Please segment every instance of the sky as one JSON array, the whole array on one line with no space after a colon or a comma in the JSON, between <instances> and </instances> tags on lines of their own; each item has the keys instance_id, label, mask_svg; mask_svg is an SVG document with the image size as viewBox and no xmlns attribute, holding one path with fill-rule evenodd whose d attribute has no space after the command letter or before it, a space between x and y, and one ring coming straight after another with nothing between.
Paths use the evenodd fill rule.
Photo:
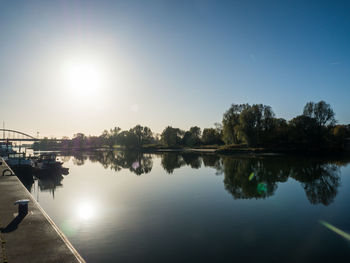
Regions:
<instances>
[{"instance_id":1,"label":"sky","mask_svg":"<svg viewBox=\"0 0 350 263\"><path fill-rule=\"evenodd\" d=\"M350 123L349 99L350 91L350 1L215 1L203 0L167 1L163 0L135 1L34 1L0 0L0 121L5 121L5 128L18 130L29 134L52 137L72 136L80 131L88 135L100 135L103 130L118 126L126 130L138 124L144 125L159 133L168 125L186 130L196 125L202 128L213 127L215 122L221 122L223 113L234 103L260 103L271 106L277 117L289 119L301 114L306 102L323 100L332 105L339 123Z\"/></svg>"}]
</instances>

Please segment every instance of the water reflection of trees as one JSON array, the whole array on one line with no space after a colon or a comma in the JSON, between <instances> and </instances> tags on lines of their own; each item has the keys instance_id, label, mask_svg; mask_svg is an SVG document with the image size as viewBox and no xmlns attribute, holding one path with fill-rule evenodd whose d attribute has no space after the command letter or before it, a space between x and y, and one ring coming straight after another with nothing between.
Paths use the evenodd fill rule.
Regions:
<instances>
[{"instance_id":1,"label":"water reflection of trees","mask_svg":"<svg viewBox=\"0 0 350 263\"><path fill-rule=\"evenodd\" d=\"M99 151L83 156L78 156L78 160L86 160L87 158L92 162L100 162L105 169L109 168L115 171L119 171L122 169L128 169L137 175L145 174L149 173L152 169L153 163L151 155L143 154L139 152L135 151ZM75 153L74 156L73 163L76 158Z\"/></svg>"},{"instance_id":2,"label":"water reflection of trees","mask_svg":"<svg viewBox=\"0 0 350 263\"><path fill-rule=\"evenodd\" d=\"M277 188L277 182L284 181L288 178L288 175L281 170L276 171L276 168L271 164L262 161L258 159L237 159L223 158L224 183L226 190L232 194L235 199L258 198L265 198L274 194L274 193Z\"/></svg>"},{"instance_id":3,"label":"water reflection of trees","mask_svg":"<svg viewBox=\"0 0 350 263\"><path fill-rule=\"evenodd\" d=\"M175 169L182 167L185 163L181 155L176 153L163 153L161 157L161 164L165 171L170 174L174 172Z\"/></svg>"},{"instance_id":4,"label":"water reflection of trees","mask_svg":"<svg viewBox=\"0 0 350 263\"><path fill-rule=\"evenodd\" d=\"M184 166L188 166L195 169L198 169L202 166L215 168L217 174L223 174L224 178L223 182L226 190L236 199L266 198L275 194L279 183L286 182L290 177L299 182L303 188L310 203L328 205L332 203L337 194L338 188L340 184L340 166L350 162L347 160L336 160L288 157L263 157L247 158L236 157L220 156L213 154L179 153L173 152L168 152L160 154L161 159L161 165L167 173L172 174L175 170ZM98 162L102 164L105 169L109 168L116 171L123 169L128 169L132 172L138 175L149 173L152 169L153 164L152 159L152 155L133 151L103 151L90 154L74 154L73 162L78 165L82 165L88 159L93 162Z\"/></svg>"},{"instance_id":5,"label":"water reflection of trees","mask_svg":"<svg viewBox=\"0 0 350 263\"><path fill-rule=\"evenodd\" d=\"M222 157L213 154L175 153L170 152L161 154L161 164L167 173L173 173L175 169L187 165L193 168L200 168L203 162L205 167L212 167L216 169L216 174L224 174L224 188L236 199L266 198L275 194L279 183L286 182L290 177L301 183L302 186L310 203L328 205L332 203L337 193L340 182L340 166L348 163L350 161L339 159L335 160L291 157L272 157L238 158L224 156Z\"/></svg>"},{"instance_id":6,"label":"water reflection of trees","mask_svg":"<svg viewBox=\"0 0 350 263\"><path fill-rule=\"evenodd\" d=\"M54 198L54 194L56 189L62 187L62 181L64 178L61 171L54 171L49 174L47 174L44 176L37 177L38 181L38 186L41 192L43 192L48 191L52 193L53 198Z\"/></svg>"},{"instance_id":7,"label":"water reflection of trees","mask_svg":"<svg viewBox=\"0 0 350 263\"><path fill-rule=\"evenodd\" d=\"M185 163L190 166L190 167L194 169L198 169L201 168L202 162L201 158L197 155L189 153L185 153L181 155Z\"/></svg>"},{"instance_id":8,"label":"water reflection of trees","mask_svg":"<svg viewBox=\"0 0 350 263\"><path fill-rule=\"evenodd\" d=\"M72 159L74 165L80 166L85 164L85 162L88 158L88 156L83 152L77 151L79 152L74 152L74 153L73 157L74 155L73 161Z\"/></svg>"},{"instance_id":9,"label":"water reflection of trees","mask_svg":"<svg viewBox=\"0 0 350 263\"><path fill-rule=\"evenodd\" d=\"M274 194L277 188L278 182L284 182L291 177L300 182L305 191L307 197L312 204L321 204L328 205L333 202L340 184L340 167L333 163L322 160L282 157L284 158L254 158L238 159L227 157L223 157L224 184L227 191L231 193L235 199L265 198Z\"/></svg>"},{"instance_id":10,"label":"water reflection of trees","mask_svg":"<svg viewBox=\"0 0 350 263\"><path fill-rule=\"evenodd\" d=\"M200 155L191 153L183 153L179 154L179 153L170 152L168 153L162 153L161 156L161 164L164 169L168 173L170 174L174 172L174 170L183 166L187 165L194 169L198 169L201 168L202 164L202 159Z\"/></svg>"},{"instance_id":11,"label":"water reflection of trees","mask_svg":"<svg viewBox=\"0 0 350 263\"><path fill-rule=\"evenodd\" d=\"M307 163L303 160L303 164L298 166L294 166L291 172L291 176L298 181L299 181L304 189L309 200L313 204L317 204L321 203L325 205L332 203L337 194L337 190L340 184L340 170L338 165L331 163L325 163L314 161Z\"/></svg>"}]
</instances>

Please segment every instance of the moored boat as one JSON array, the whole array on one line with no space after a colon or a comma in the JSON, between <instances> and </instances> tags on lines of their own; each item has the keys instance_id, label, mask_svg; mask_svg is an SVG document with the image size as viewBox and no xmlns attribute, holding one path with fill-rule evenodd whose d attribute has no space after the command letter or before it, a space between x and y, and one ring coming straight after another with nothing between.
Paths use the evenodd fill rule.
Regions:
<instances>
[{"instance_id":1,"label":"moored boat","mask_svg":"<svg viewBox=\"0 0 350 263\"><path fill-rule=\"evenodd\" d=\"M11 168L15 173L15 174L20 175L31 174L33 165L33 163L31 159L26 157L25 153L8 153L7 156L6 156L3 158L6 162Z\"/></svg>"},{"instance_id":2,"label":"moored boat","mask_svg":"<svg viewBox=\"0 0 350 263\"><path fill-rule=\"evenodd\" d=\"M13 154L17 152L13 150L13 146L12 143L7 141L8 142L0 142L0 156L7 156L9 154Z\"/></svg>"},{"instance_id":3,"label":"moored boat","mask_svg":"<svg viewBox=\"0 0 350 263\"><path fill-rule=\"evenodd\" d=\"M57 158L56 154L54 153L44 153L46 154L42 154L34 160L33 166L34 172L35 175L40 177L41 176L50 176L48 175L53 174L60 173L66 175L68 174L68 168L66 168L62 167L63 162L60 162Z\"/></svg>"},{"instance_id":4,"label":"moored boat","mask_svg":"<svg viewBox=\"0 0 350 263\"><path fill-rule=\"evenodd\" d=\"M52 169L61 168L63 163L57 160L57 157L55 153L44 153L46 154L41 154L34 162L34 168L42 170L47 169Z\"/></svg>"}]
</instances>

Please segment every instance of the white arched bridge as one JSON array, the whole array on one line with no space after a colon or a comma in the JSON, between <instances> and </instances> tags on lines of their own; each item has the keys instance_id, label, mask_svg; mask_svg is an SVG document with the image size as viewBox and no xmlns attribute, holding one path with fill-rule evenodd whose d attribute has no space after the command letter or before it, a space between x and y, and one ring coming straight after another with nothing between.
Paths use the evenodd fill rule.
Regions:
<instances>
[{"instance_id":1,"label":"white arched bridge","mask_svg":"<svg viewBox=\"0 0 350 263\"><path fill-rule=\"evenodd\" d=\"M35 138L35 137L23 132L15 130L9 129L0 129L0 141L40 141L43 139ZM48 140L57 141L62 141L62 139L50 139Z\"/></svg>"}]
</instances>

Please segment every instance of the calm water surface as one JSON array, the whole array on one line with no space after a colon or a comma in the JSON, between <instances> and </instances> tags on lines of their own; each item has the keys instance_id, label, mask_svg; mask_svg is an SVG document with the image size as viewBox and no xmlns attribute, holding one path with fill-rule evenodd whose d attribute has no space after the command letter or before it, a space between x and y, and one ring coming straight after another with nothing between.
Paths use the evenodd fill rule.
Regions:
<instances>
[{"instance_id":1,"label":"calm water surface","mask_svg":"<svg viewBox=\"0 0 350 263\"><path fill-rule=\"evenodd\" d=\"M48 214L66 235L74 246L88 262L350 262L350 241L320 224L321 219L350 234L350 159L324 159L285 157L244 158L219 156L169 153L154 155L123 152L100 152L91 154L81 153L70 156L61 156L65 167L70 168L67 176L57 175L45 180L37 180L30 187L32 193Z\"/></svg>"}]
</instances>

